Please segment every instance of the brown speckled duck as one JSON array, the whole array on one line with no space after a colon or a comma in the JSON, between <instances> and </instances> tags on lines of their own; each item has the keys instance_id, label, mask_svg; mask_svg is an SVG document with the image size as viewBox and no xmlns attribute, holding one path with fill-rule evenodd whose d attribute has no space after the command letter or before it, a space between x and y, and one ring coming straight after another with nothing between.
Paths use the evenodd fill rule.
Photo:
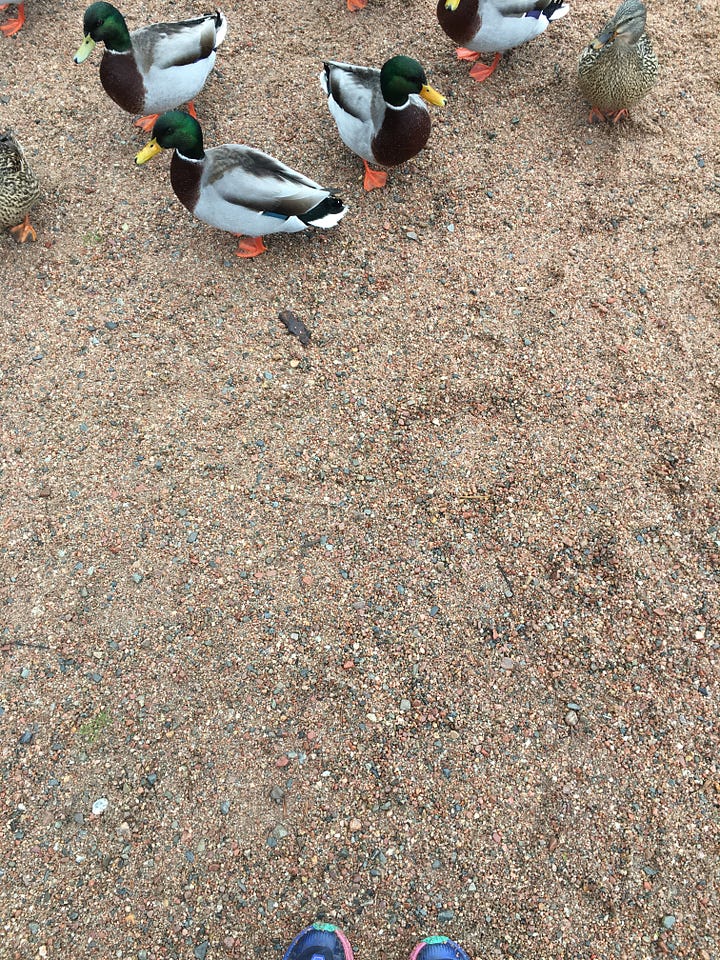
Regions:
<instances>
[{"instance_id":1,"label":"brown speckled duck","mask_svg":"<svg viewBox=\"0 0 720 960\"><path fill-rule=\"evenodd\" d=\"M624 0L614 16L583 52L579 60L578 73L580 89L591 105L590 122L611 120L615 123L628 115L628 109L645 96L655 83L658 75L658 61L645 30L646 8L640 0Z\"/></svg>"},{"instance_id":2,"label":"brown speckled duck","mask_svg":"<svg viewBox=\"0 0 720 960\"><path fill-rule=\"evenodd\" d=\"M29 212L39 199L40 191L38 181L26 161L23 150L12 132L8 130L0 135L0 229L10 227L18 242L23 243L29 239L36 240L36 233L29 221Z\"/></svg>"},{"instance_id":3,"label":"brown speckled duck","mask_svg":"<svg viewBox=\"0 0 720 960\"><path fill-rule=\"evenodd\" d=\"M83 63L91 53L97 42L104 41L106 48L100 67L100 78L106 93L126 112L146 114L135 124L147 132L151 131L159 113L188 102L190 114L195 115L192 100L202 89L215 63L217 49L224 40L227 29L227 20L221 11L185 21L155 24L129 32L122 14L108 2L95 2L85 11L83 25L85 37L74 58L77 64Z\"/></svg>"}]
</instances>

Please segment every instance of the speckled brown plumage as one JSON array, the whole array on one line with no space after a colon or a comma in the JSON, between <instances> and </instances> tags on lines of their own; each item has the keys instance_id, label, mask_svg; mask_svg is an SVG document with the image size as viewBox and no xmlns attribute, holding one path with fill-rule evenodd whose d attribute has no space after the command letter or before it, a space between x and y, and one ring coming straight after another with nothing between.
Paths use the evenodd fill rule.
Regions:
<instances>
[{"instance_id":1,"label":"speckled brown plumage","mask_svg":"<svg viewBox=\"0 0 720 960\"><path fill-rule=\"evenodd\" d=\"M14 227L22 223L38 200L40 195L39 183L26 161L22 148L11 131L7 130L0 135L0 228ZM25 239L21 231L20 239ZM30 227L29 233L34 233Z\"/></svg>"},{"instance_id":2,"label":"speckled brown plumage","mask_svg":"<svg viewBox=\"0 0 720 960\"><path fill-rule=\"evenodd\" d=\"M578 70L580 88L592 106L594 114L617 119L626 114L629 108L643 98L656 82L658 71L658 62L649 39L645 32L646 8L639 0L624 0L615 15L581 55Z\"/></svg>"}]
</instances>

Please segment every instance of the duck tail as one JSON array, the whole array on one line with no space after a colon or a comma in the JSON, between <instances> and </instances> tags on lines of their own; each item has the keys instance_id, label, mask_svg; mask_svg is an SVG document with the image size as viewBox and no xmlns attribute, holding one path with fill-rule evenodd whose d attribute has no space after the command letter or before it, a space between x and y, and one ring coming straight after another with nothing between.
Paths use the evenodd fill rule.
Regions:
<instances>
[{"instance_id":1,"label":"duck tail","mask_svg":"<svg viewBox=\"0 0 720 960\"><path fill-rule=\"evenodd\" d=\"M307 225L327 229L334 226L347 212L348 208L339 197L332 196L328 196L306 213L299 216L300 220Z\"/></svg>"},{"instance_id":2,"label":"duck tail","mask_svg":"<svg viewBox=\"0 0 720 960\"><path fill-rule=\"evenodd\" d=\"M228 24L226 16L220 9L215 9L215 19L216 35L214 49L216 50L223 42L226 36Z\"/></svg>"},{"instance_id":3,"label":"duck tail","mask_svg":"<svg viewBox=\"0 0 720 960\"><path fill-rule=\"evenodd\" d=\"M323 69L318 76L322 87L326 95L330 96L330 67L328 63L324 61L323 65Z\"/></svg>"},{"instance_id":4,"label":"duck tail","mask_svg":"<svg viewBox=\"0 0 720 960\"><path fill-rule=\"evenodd\" d=\"M562 0L550 0L550 2L545 2L542 0L536 6L534 10L528 12L525 16L530 16L538 19L541 17L545 18L549 23L560 19L564 17L569 13L570 9L569 5Z\"/></svg>"}]
</instances>

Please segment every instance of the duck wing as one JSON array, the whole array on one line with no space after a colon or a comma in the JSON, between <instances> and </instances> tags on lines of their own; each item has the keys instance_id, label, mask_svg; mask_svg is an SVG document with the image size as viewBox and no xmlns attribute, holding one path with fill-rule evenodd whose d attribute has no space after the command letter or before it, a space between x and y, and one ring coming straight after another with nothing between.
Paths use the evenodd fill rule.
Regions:
<instances>
[{"instance_id":1,"label":"duck wing","mask_svg":"<svg viewBox=\"0 0 720 960\"><path fill-rule=\"evenodd\" d=\"M329 61L324 63L324 70L320 77L324 90L344 112L361 121L374 120L382 113L383 99L380 84L380 70L376 68L360 66L339 62Z\"/></svg>"},{"instance_id":2,"label":"duck wing","mask_svg":"<svg viewBox=\"0 0 720 960\"><path fill-rule=\"evenodd\" d=\"M131 39L137 65L141 72L147 75L153 67L157 69L165 69L198 63L208 58L224 39L227 28L227 20L219 10L214 13L193 19L179 22L154 24L132 32Z\"/></svg>"},{"instance_id":3,"label":"duck wing","mask_svg":"<svg viewBox=\"0 0 720 960\"><path fill-rule=\"evenodd\" d=\"M250 147L241 145L224 145L206 151L205 169L200 192L213 195L224 203L282 217L300 217L333 193L269 155Z\"/></svg>"},{"instance_id":4,"label":"duck wing","mask_svg":"<svg viewBox=\"0 0 720 960\"><path fill-rule=\"evenodd\" d=\"M27 165L24 157L24 153L19 143L15 138L11 130L8 129L0 135L0 172L8 175L19 172L25 169Z\"/></svg>"}]
</instances>

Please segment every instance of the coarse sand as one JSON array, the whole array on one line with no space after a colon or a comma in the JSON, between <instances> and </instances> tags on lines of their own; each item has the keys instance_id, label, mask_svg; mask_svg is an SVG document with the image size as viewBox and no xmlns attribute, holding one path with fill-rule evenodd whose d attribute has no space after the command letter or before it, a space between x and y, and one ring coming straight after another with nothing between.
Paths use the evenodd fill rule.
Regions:
<instances>
[{"instance_id":1,"label":"coarse sand","mask_svg":"<svg viewBox=\"0 0 720 960\"><path fill-rule=\"evenodd\" d=\"M0 43L0 127L14 127L43 186L35 245L0 236L2 299L0 549L2 686L0 690L0 957L4 960L139 960L277 957L299 928L317 918L342 925L361 960L405 959L418 937L440 932L460 941L474 959L720 958L718 690L720 243L718 3L652 0L647 23L662 67L658 85L623 124L591 127L575 78L579 52L614 9L597 1L572 3L571 15L504 61L487 83L475 84L436 22L433 0L374 0L353 16L342 0L227 3L230 32L197 107L207 143L249 142L339 191L351 211L333 231L268 238L269 253L248 262L234 258L235 238L196 222L170 191L167 152L140 169L133 158L147 139L101 90L100 50L76 67L84 4L29 0L23 31ZM339 141L316 77L324 58L379 65L397 51L417 56L448 104L433 115L429 148L390 176L386 190L363 193L360 162ZM123 3L130 27L205 11L197 5ZM306 348L277 319L290 309L312 332Z\"/></svg>"}]
</instances>

